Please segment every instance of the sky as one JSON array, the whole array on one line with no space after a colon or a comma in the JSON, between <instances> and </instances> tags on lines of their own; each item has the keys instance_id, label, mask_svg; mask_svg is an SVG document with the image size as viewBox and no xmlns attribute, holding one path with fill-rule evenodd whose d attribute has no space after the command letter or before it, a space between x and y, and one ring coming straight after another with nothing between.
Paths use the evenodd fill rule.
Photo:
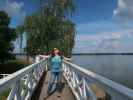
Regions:
<instances>
[{"instance_id":1,"label":"sky","mask_svg":"<svg viewBox=\"0 0 133 100\"><path fill-rule=\"evenodd\" d=\"M74 52L82 53L99 52L133 52L133 4L133 0L75 0L75 4L76 8L75 12L72 17L72 19L76 25L77 34L75 38L75 45L73 51ZM26 15L30 15L31 14L39 9L39 4L38 0L0 0L0 10L3 10L7 12L12 19L11 22L10 26L12 27L16 27L17 25L22 24Z\"/></svg>"}]
</instances>

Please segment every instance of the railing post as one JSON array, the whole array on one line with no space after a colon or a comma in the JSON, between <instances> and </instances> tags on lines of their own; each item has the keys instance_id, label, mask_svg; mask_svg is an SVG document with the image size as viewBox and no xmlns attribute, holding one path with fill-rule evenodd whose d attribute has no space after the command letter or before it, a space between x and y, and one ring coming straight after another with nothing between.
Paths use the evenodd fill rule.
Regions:
<instances>
[{"instance_id":1,"label":"railing post","mask_svg":"<svg viewBox=\"0 0 133 100\"><path fill-rule=\"evenodd\" d=\"M72 72L72 84L75 89L76 86L76 81L75 72Z\"/></svg>"},{"instance_id":2,"label":"railing post","mask_svg":"<svg viewBox=\"0 0 133 100\"><path fill-rule=\"evenodd\" d=\"M13 86L9 95L7 99L8 100L14 100L15 98L15 96L17 100L21 100L21 98L20 93L21 95L20 90L20 81L18 81L14 84L13 85Z\"/></svg>"},{"instance_id":3,"label":"railing post","mask_svg":"<svg viewBox=\"0 0 133 100\"><path fill-rule=\"evenodd\" d=\"M91 89L85 81L86 89L88 90L89 94L89 96L90 100L97 100L97 98L95 94Z\"/></svg>"},{"instance_id":4,"label":"railing post","mask_svg":"<svg viewBox=\"0 0 133 100\"><path fill-rule=\"evenodd\" d=\"M17 87L16 98L17 100L21 100L21 90L20 79L17 83Z\"/></svg>"},{"instance_id":5,"label":"railing post","mask_svg":"<svg viewBox=\"0 0 133 100\"><path fill-rule=\"evenodd\" d=\"M82 95L81 98L82 96L81 100L87 100L86 91L85 79L83 77L82 82Z\"/></svg>"}]
</instances>

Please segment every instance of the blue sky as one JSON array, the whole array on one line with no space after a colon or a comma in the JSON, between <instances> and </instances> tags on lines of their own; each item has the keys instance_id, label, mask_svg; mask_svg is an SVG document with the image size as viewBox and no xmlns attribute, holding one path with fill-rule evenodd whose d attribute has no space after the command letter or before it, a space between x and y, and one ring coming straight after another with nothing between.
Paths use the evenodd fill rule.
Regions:
<instances>
[{"instance_id":1,"label":"blue sky","mask_svg":"<svg viewBox=\"0 0 133 100\"><path fill-rule=\"evenodd\" d=\"M131 0L75 0L76 10L72 18L73 21L75 22L77 31L77 35L75 39L76 43L73 51L76 52L132 52L133 50L133 29L132 31L133 25L133 21L132 23L133 17L133 9L132 4L133 6L133 1ZM39 9L39 4L38 0L0 0L0 10L3 10L7 12L12 19L11 23L11 27L15 27L20 24L24 22L23 21L26 15L30 15L31 14Z\"/></svg>"},{"instance_id":2,"label":"blue sky","mask_svg":"<svg viewBox=\"0 0 133 100\"><path fill-rule=\"evenodd\" d=\"M86 21L90 22L94 22L99 21L111 19L112 13L113 15L113 11L117 6L117 0L84 0L86 1L80 0L76 0L76 5L75 3L76 7L76 12L74 18L74 20L78 23L85 23Z\"/></svg>"}]
</instances>

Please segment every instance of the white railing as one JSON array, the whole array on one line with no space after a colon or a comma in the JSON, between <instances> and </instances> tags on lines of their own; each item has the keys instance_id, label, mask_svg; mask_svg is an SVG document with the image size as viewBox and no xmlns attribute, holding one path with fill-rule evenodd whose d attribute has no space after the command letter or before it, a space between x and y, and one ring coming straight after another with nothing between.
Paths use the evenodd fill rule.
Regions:
<instances>
[{"instance_id":1,"label":"white railing","mask_svg":"<svg viewBox=\"0 0 133 100\"><path fill-rule=\"evenodd\" d=\"M14 73L9 75L4 78L0 79L0 93L4 92L5 91L10 89L11 90L8 97L7 96L7 100L28 100L30 99L32 94L36 87L40 79L43 74L43 73L47 68L47 60L41 60L40 62L36 63L35 63L24 68Z\"/></svg>"},{"instance_id":2,"label":"white railing","mask_svg":"<svg viewBox=\"0 0 133 100\"><path fill-rule=\"evenodd\" d=\"M63 74L68 83L68 84L70 87L77 100L97 100L97 97L95 93L91 88L92 84L96 84L98 86L102 89L109 95L110 99L106 99L109 100L133 100L133 90L125 87L104 77L85 69L77 65L70 62L64 60L63 63L63 69L64 73ZM9 89L11 90L7 99L8 100L28 100L31 98L32 94L36 87L44 71L47 70L47 58L46 60L42 60L37 63L35 63L14 73L9 75L4 78L0 79L0 93Z\"/></svg>"},{"instance_id":3,"label":"white railing","mask_svg":"<svg viewBox=\"0 0 133 100\"><path fill-rule=\"evenodd\" d=\"M11 74L0 74L0 78L3 78Z\"/></svg>"},{"instance_id":4,"label":"white railing","mask_svg":"<svg viewBox=\"0 0 133 100\"><path fill-rule=\"evenodd\" d=\"M113 81L106 78L95 73L85 69L79 66L74 64L67 61L64 61L63 65L64 75L64 76L68 83L71 89L77 100L97 100L97 96L96 95L92 89L91 87L93 83L94 84L95 84L101 88L106 92L104 93L107 93L109 97L107 100L133 100L133 90L123 86Z\"/></svg>"}]
</instances>

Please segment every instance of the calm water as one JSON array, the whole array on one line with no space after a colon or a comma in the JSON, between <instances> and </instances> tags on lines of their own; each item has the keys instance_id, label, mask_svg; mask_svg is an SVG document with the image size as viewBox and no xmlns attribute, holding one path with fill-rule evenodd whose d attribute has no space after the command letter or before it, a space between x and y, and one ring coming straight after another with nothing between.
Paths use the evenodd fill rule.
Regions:
<instances>
[{"instance_id":1,"label":"calm water","mask_svg":"<svg viewBox=\"0 0 133 100\"><path fill-rule=\"evenodd\" d=\"M133 55L75 55L71 58L73 58L73 60L76 64L80 65L85 68L97 73L106 77L110 79L126 86L133 89Z\"/></svg>"}]
</instances>

